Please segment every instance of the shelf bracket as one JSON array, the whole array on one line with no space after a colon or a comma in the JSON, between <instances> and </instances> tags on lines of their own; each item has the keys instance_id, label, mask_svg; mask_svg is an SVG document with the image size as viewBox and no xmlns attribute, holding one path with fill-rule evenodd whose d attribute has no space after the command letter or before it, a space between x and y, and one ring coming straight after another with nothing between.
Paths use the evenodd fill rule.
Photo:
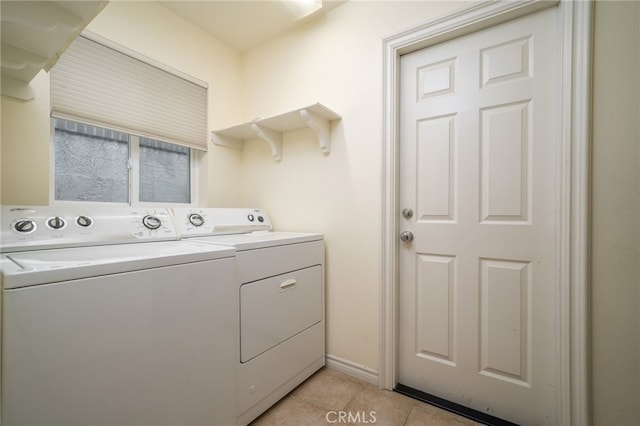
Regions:
<instances>
[{"instance_id":1,"label":"shelf bracket","mask_svg":"<svg viewBox=\"0 0 640 426\"><path fill-rule=\"evenodd\" d=\"M24 101L29 101L35 98L35 92L33 88L28 83L11 78L6 76L1 76L2 95L8 96Z\"/></svg>"},{"instance_id":2,"label":"shelf bracket","mask_svg":"<svg viewBox=\"0 0 640 426\"><path fill-rule=\"evenodd\" d=\"M269 144L271 148L272 154L276 161L280 161L282 158L282 133L262 126L254 122L251 125L252 130L256 133L258 137Z\"/></svg>"},{"instance_id":3,"label":"shelf bracket","mask_svg":"<svg viewBox=\"0 0 640 426\"><path fill-rule=\"evenodd\" d=\"M330 124L329 120L307 109L300 110L300 115L305 121L308 127L312 129L317 135L321 151L326 154L330 153L331 148L330 143Z\"/></svg>"},{"instance_id":4,"label":"shelf bracket","mask_svg":"<svg viewBox=\"0 0 640 426\"><path fill-rule=\"evenodd\" d=\"M211 141L215 144L242 151L244 146L244 141L238 138L213 132L211 136Z\"/></svg>"}]
</instances>

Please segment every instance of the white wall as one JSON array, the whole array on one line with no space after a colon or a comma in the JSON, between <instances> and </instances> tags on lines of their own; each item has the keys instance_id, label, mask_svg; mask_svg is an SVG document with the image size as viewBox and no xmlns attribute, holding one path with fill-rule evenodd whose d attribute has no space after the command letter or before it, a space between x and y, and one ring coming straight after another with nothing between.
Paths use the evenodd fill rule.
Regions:
<instances>
[{"instance_id":1,"label":"white wall","mask_svg":"<svg viewBox=\"0 0 640 426\"><path fill-rule=\"evenodd\" d=\"M228 126L241 120L242 103L240 98L242 57L239 53L171 12L166 8L154 2L119 2L109 3L101 13L88 25L87 29L208 83L209 87L209 129ZM50 150L50 122L49 75L42 70L32 83L36 92L36 100L23 102L2 95L2 169L1 200L3 204L48 204L51 169ZM216 147L210 144L208 154L200 157L199 201L201 205L220 206L234 206L240 203L238 187L238 173L241 156L239 152Z\"/></svg>"}]
</instances>

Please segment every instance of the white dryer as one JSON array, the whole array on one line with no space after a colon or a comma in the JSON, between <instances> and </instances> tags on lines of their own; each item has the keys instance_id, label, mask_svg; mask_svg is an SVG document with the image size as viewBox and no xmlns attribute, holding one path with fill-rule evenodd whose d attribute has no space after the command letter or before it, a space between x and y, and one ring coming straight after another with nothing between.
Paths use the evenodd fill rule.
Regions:
<instances>
[{"instance_id":1,"label":"white dryer","mask_svg":"<svg viewBox=\"0 0 640 426\"><path fill-rule=\"evenodd\" d=\"M325 364L324 252L324 242L322 234L272 231L270 220L262 209L213 208L209 209L175 209L174 213L181 238L196 241L233 246L237 251L236 259L237 291L240 315L237 368L237 424L246 425L266 410Z\"/></svg>"},{"instance_id":2,"label":"white dryer","mask_svg":"<svg viewBox=\"0 0 640 426\"><path fill-rule=\"evenodd\" d=\"M166 209L106 208L86 211L81 208L28 207L22 208L3 206L0 266L2 289L2 425L7 426L29 425L64 426L214 425L227 426L235 422L233 366L236 360L237 298L234 292L234 248L177 240L177 232Z\"/></svg>"}]
</instances>

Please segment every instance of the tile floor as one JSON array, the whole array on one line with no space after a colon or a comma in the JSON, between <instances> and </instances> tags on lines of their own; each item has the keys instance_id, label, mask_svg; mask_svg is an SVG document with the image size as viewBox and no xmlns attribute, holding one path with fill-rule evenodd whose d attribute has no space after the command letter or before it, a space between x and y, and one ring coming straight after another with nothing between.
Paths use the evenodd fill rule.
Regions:
<instances>
[{"instance_id":1,"label":"tile floor","mask_svg":"<svg viewBox=\"0 0 640 426\"><path fill-rule=\"evenodd\" d=\"M311 426L320 425L355 426L363 425L390 426L464 426L480 425L475 422L394 392L378 389L378 387L340 372L326 368L322 368L288 395L252 423L251 426Z\"/></svg>"}]
</instances>

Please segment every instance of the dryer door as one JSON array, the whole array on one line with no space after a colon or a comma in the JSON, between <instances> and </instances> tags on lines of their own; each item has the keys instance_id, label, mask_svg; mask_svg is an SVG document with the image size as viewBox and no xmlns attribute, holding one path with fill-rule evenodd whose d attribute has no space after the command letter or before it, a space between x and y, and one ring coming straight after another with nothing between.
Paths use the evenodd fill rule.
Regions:
<instances>
[{"instance_id":1,"label":"dryer door","mask_svg":"<svg viewBox=\"0 0 640 426\"><path fill-rule=\"evenodd\" d=\"M242 285L240 289L240 300L241 322L240 328L241 342L241 362L244 363L276 346L287 339L301 332L322 320L322 281L321 266L315 266L289 273Z\"/></svg>"}]
</instances>

